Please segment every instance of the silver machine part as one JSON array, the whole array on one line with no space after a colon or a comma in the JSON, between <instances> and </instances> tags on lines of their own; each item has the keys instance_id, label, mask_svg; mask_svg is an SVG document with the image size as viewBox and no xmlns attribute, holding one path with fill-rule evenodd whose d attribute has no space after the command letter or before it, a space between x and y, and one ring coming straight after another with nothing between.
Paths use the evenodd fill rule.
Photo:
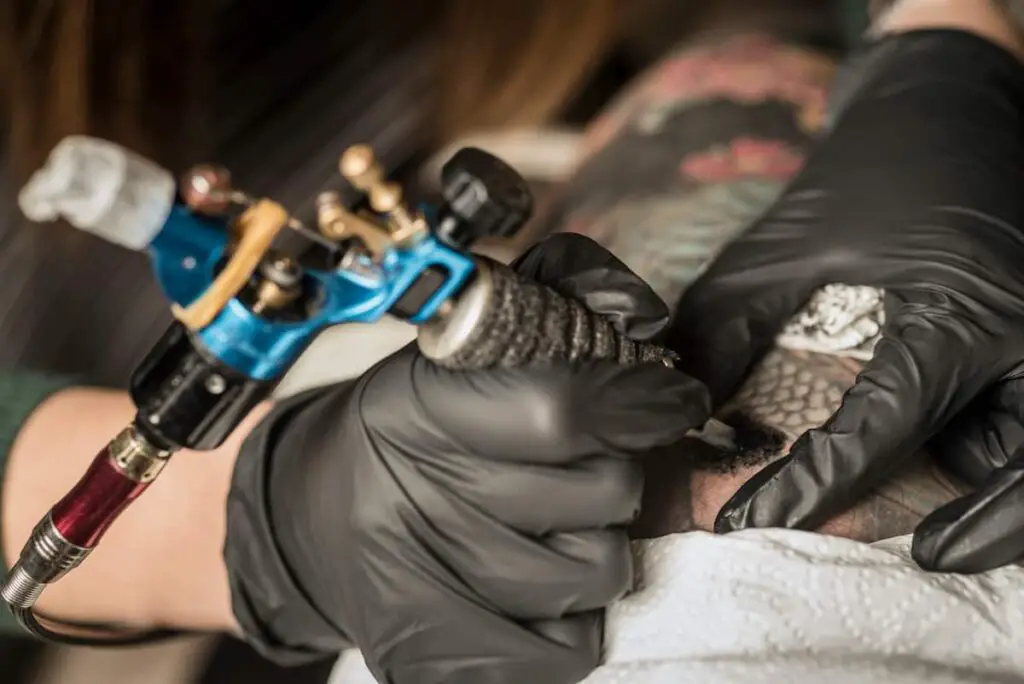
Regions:
<instances>
[{"instance_id":1,"label":"silver machine part","mask_svg":"<svg viewBox=\"0 0 1024 684\"><path fill-rule=\"evenodd\" d=\"M36 525L26 545L8 576L0 593L0 598L9 605L15 608L29 608L36 602L46 585L57 581L80 564L91 550L72 544L63 538L53 523L51 517L47 516Z\"/></svg>"},{"instance_id":2,"label":"silver machine part","mask_svg":"<svg viewBox=\"0 0 1024 684\"><path fill-rule=\"evenodd\" d=\"M108 445L108 450L114 465L122 476L140 484L148 484L154 481L164 468L170 459L172 452L160 448L145 438L134 426L130 425L121 431ZM213 375L207 380L215 382L221 376Z\"/></svg>"},{"instance_id":3,"label":"silver machine part","mask_svg":"<svg viewBox=\"0 0 1024 684\"><path fill-rule=\"evenodd\" d=\"M494 290L491 269L485 264L478 261L476 279L459 296L457 300L450 302L430 321L418 328L418 344L421 351L426 357L439 364L446 365L445 361L453 357L474 339L481 325L484 325L490 309L493 305L492 301Z\"/></svg>"}]
</instances>

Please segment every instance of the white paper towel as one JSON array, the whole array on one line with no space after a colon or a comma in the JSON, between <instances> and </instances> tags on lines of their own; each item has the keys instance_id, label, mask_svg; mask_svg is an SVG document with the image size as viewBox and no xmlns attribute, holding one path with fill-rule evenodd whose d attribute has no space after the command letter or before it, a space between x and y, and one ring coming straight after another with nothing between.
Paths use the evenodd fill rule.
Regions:
<instances>
[{"instance_id":1,"label":"white paper towel","mask_svg":"<svg viewBox=\"0 0 1024 684\"><path fill-rule=\"evenodd\" d=\"M931 574L918 570L909 556L910 536L870 545L811 533L785 530L748 530L721 537L696 531L637 543L639 589L610 609L608 614L605 664L585 680L586 684L781 683L789 684L883 682L897 684L1024 681L1024 569L1016 566L974 576ZM357 653L349 653L338 663L330 684L370 684L374 681Z\"/></svg>"}]
</instances>

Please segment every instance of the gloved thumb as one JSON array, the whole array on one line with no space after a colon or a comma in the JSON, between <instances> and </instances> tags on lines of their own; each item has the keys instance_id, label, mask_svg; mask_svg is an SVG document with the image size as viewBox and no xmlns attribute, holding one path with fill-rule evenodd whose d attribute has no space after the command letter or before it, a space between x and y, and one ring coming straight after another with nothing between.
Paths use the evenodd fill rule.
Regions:
<instances>
[{"instance_id":1,"label":"gloved thumb","mask_svg":"<svg viewBox=\"0 0 1024 684\"><path fill-rule=\"evenodd\" d=\"M961 413L929 446L930 451L948 470L978 490L940 508L925 518L915 531L913 553L915 560L926 569L942 571L969 572L990 569L1024 558L1024 431L1024 381L1017 378L1001 384L997 390L980 398L975 405Z\"/></svg>"},{"instance_id":2,"label":"gloved thumb","mask_svg":"<svg viewBox=\"0 0 1024 684\"><path fill-rule=\"evenodd\" d=\"M653 289L614 255L590 238L573 233L558 233L540 242L514 261L512 266L519 274L548 286L565 296L578 300L590 310L603 316L621 333L635 340L650 340L665 328L669 320L669 310Z\"/></svg>"},{"instance_id":3,"label":"gloved thumb","mask_svg":"<svg viewBox=\"0 0 1024 684\"><path fill-rule=\"evenodd\" d=\"M915 531L912 554L916 562L926 569L947 572L969 573L980 572L1009 564L1024 558L1024 449L1020 449L1007 465L994 471L978 491L947 504L926 517Z\"/></svg>"}]
</instances>

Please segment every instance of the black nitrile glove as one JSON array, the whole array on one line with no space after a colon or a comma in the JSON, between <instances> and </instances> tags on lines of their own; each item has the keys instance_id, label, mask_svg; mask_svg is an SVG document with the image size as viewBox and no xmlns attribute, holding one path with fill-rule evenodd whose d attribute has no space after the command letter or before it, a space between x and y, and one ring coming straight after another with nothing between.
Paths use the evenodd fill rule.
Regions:
<instances>
[{"instance_id":1,"label":"black nitrile glove","mask_svg":"<svg viewBox=\"0 0 1024 684\"><path fill-rule=\"evenodd\" d=\"M622 366L610 362L566 363L514 370L448 372L428 361L412 345L374 367L354 383L304 395L276 409L248 439L237 468L230 501L227 555L238 622L259 649L280 660L299 659L359 647L378 681L399 684L573 684L600 664L603 608L630 588L633 566L625 528L638 512L643 476L635 456L676 440L708 417L710 404L704 386L679 372L654 364ZM591 240L568 235L551 238L520 260L518 269L612 317L620 329L653 336L668 319L667 310L645 284Z\"/></svg>"},{"instance_id":2,"label":"black nitrile glove","mask_svg":"<svg viewBox=\"0 0 1024 684\"><path fill-rule=\"evenodd\" d=\"M774 526L814 528L879 484L926 442L955 472L980 488L976 494L938 510L921 524L914 538L914 556L924 568L975 572L1024 557L1024 428L1024 366L1024 93L1024 69L1013 56L973 35L951 31L922 31L884 39L862 57L859 87L844 102L832 128L797 178L768 213L727 249L681 300L669 346L683 354L683 368L708 384L716 403L728 397L758 357L772 345L775 335L817 288L830 283L876 286L885 290L886 325L874 355L832 419L798 439L789 457L748 482L720 512L716 530Z\"/></svg>"}]
</instances>

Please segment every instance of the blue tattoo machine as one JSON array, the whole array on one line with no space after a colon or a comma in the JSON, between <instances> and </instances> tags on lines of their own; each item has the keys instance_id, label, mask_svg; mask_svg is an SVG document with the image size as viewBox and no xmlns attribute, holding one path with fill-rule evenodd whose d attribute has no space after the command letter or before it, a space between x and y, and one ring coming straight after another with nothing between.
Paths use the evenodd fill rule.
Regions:
<instances>
[{"instance_id":1,"label":"blue tattoo machine","mask_svg":"<svg viewBox=\"0 0 1024 684\"><path fill-rule=\"evenodd\" d=\"M525 181L505 163L478 149L462 149L442 168L442 204L413 211L404 204L402 187L387 180L369 147L352 147L340 158L340 174L364 196L365 209L346 208L334 192L319 196L317 226L304 226L277 202L248 195L232 187L228 171L212 166L197 166L177 181L168 171L110 142L79 136L64 139L22 191L18 201L28 217L39 222L59 219L130 249L148 251L156 275L177 320L131 375L130 392L138 411L132 423L102 450L81 480L36 527L0 593L27 629L42 637L67 643L96 643L96 637L62 633L43 625L32 609L42 590L81 563L119 514L150 485L177 449L215 449L271 390L318 334L330 326L396 316L418 326L421 352L444 367L463 370L527 364L540 360L607 358L626 363L653 361L672 364L675 355L654 345L636 342L617 333L607 320L549 288L524 280L507 267L472 256L469 249L480 237L513 235L529 217L533 201ZM302 268L294 248L296 236L304 247L315 245L328 255L320 269ZM134 638L121 634L105 643L130 643Z\"/></svg>"}]
</instances>

